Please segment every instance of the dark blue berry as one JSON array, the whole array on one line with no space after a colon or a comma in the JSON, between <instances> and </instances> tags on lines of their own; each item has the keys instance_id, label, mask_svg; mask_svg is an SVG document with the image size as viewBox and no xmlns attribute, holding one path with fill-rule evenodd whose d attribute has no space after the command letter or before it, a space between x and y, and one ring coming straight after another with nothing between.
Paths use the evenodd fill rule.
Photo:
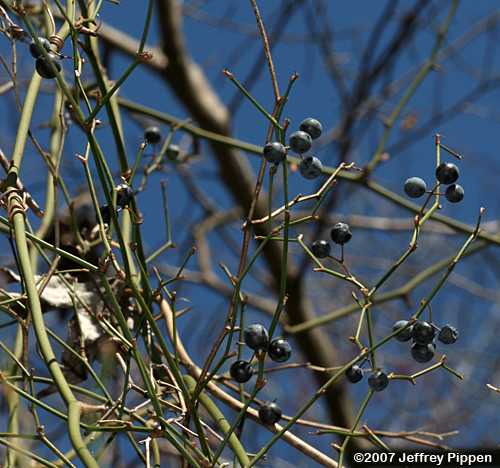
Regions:
<instances>
[{"instance_id":1,"label":"dark blue berry","mask_svg":"<svg viewBox=\"0 0 500 468\"><path fill-rule=\"evenodd\" d=\"M29 47L31 55L36 59L44 55L42 51L41 48L42 47L47 51L45 52L50 52L51 50L51 46L49 40L43 37L38 37L38 41L40 42L41 47L38 46L35 41L32 41Z\"/></svg>"},{"instance_id":2,"label":"dark blue berry","mask_svg":"<svg viewBox=\"0 0 500 468\"><path fill-rule=\"evenodd\" d=\"M282 411L278 405L274 402L266 402L261 405L258 412L260 421L266 425L273 425L281 419L282 415Z\"/></svg>"},{"instance_id":3,"label":"dark blue berry","mask_svg":"<svg viewBox=\"0 0 500 468\"><path fill-rule=\"evenodd\" d=\"M458 330L454 327L450 325L446 325L441 328L441 329L438 335L438 340L444 344L452 344L456 342L458 338L459 334Z\"/></svg>"},{"instance_id":4,"label":"dark blue berry","mask_svg":"<svg viewBox=\"0 0 500 468\"><path fill-rule=\"evenodd\" d=\"M144 138L147 143L152 144L156 144L160 142L161 140L161 132L158 126L150 126L145 129L144 134Z\"/></svg>"},{"instance_id":5,"label":"dark blue berry","mask_svg":"<svg viewBox=\"0 0 500 468\"><path fill-rule=\"evenodd\" d=\"M124 183L123 184L119 184L116 188L117 196L117 200L116 202L119 207L123 208L127 205L129 205L132 199L133 193L133 192L132 188L128 185Z\"/></svg>"},{"instance_id":6,"label":"dark blue berry","mask_svg":"<svg viewBox=\"0 0 500 468\"><path fill-rule=\"evenodd\" d=\"M329 256L331 248L329 243L327 241L323 240L317 240L311 244L311 251L315 257L320 258L325 258Z\"/></svg>"},{"instance_id":7,"label":"dark blue berry","mask_svg":"<svg viewBox=\"0 0 500 468\"><path fill-rule=\"evenodd\" d=\"M268 348L268 352L269 356L273 361L278 362L284 362L288 360L291 356L292 349L288 341L282 338L277 338L272 340Z\"/></svg>"},{"instance_id":8,"label":"dark blue berry","mask_svg":"<svg viewBox=\"0 0 500 468\"><path fill-rule=\"evenodd\" d=\"M407 326L409 322L406 320L398 320L393 326L393 332L395 332L406 327L402 332L398 333L395 337L398 341L405 342L410 340L412 336L413 325L409 326Z\"/></svg>"},{"instance_id":9,"label":"dark blue berry","mask_svg":"<svg viewBox=\"0 0 500 468\"><path fill-rule=\"evenodd\" d=\"M313 118L307 118L301 122L300 127L299 127L301 131L308 133L311 137L312 139L316 139L321 135L322 131L322 124L317 120Z\"/></svg>"},{"instance_id":10,"label":"dark blue berry","mask_svg":"<svg viewBox=\"0 0 500 468\"><path fill-rule=\"evenodd\" d=\"M445 193L445 196L448 201L452 203L457 203L461 201L464 197L464 190L462 186L458 184L455 184L448 186Z\"/></svg>"},{"instance_id":11,"label":"dark blue berry","mask_svg":"<svg viewBox=\"0 0 500 468\"><path fill-rule=\"evenodd\" d=\"M426 345L432 342L434 338L436 332L434 327L429 323L425 321L418 321L413 325L412 334L413 340L417 343L421 345Z\"/></svg>"},{"instance_id":12,"label":"dark blue berry","mask_svg":"<svg viewBox=\"0 0 500 468\"><path fill-rule=\"evenodd\" d=\"M58 72L60 72L62 68L57 56L51 52L49 52L47 57L41 56L36 59L35 66L36 70L41 77L47 79L52 79L56 77Z\"/></svg>"},{"instance_id":13,"label":"dark blue berry","mask_svg":"<svg viewBox=\"0 0 500 468\"><path fill-rule=\"evenodd\" d=\"M377 371L373 373L372 373L368 379L368 384L371 389L378 392L383 390L388 386L389 382L388 376L383 372L381 371Z\"/></svg>"},{"instance_id":14,"label":"dark blue berry","mask_svg":"<svg viewBox=\"0 0 500 468\"><path fill-rule=\"evenodd\" d=\"M436 178L441 184L448 185L455 183L459 177L459 169L455 164L451 163L441 163L436 169Z\"/></svg>"},{"instance_id":15,"label":"dark blue berry","mask_svg":"<svg viewBox=\"0 0 500 468\"><path fill-rule=\"evenodd\" d=\"M179 146L175 144L169 144L168 149L167 147L166 153L167 157L171 160L175 160L179 156L180 150Z\"/></svg>"},{"instance_id":16,"label":"dark blue berry","mask_svg":"<svg viewBox=\"0 0 500 468\"><path fill-rule=\"evenodd\" d=\"M356 383L362 380L363 376L363 372L361 368L357 365L353 365L346 370L345 374L347 379L352 383Z\"/></svg>"},{"instance_id":17,"label":"dark blue berry","mask_svg":"<svg viewBox=\"0 0 500 468\"><path fill-rule=\"evenodd\" d=\"M342 245L348 242L352 238L352 234L350 228L348 224L343 222L338 222L332 227L330 234L331 238L336 244L340 244Z\"/></svg>"},{"instance_id":18,"label":"dark blue berry","mask_svg":"<svg viewBox=\"0 0 500 468\"><path fill-rule=\"evenodd\" d=\"M268 334L267 330L263 325L259 324L252 324L245 328L243 334L245 344L250 348L254 350L262 350L267 348L268 342Z\"/></svg>"},{"instance_id":19,"label":"dark blue berry","mask_svg":"<svg viewBox=\"0 0 500 468\"><path fill-rule=\"evenodd\" d=\"M314 179L318 177L322 174L323 166L321 162L317 157L311 156L307 156L302 159L299 165L299 171L302 176L307 179Z\"/></svg>"},{"instance_id":20,"label":"dark blue berry","mask_svg":"<svg viewBox=\"0 0 500 468\"><path fill-rule=\"evenodd\" d=\"M108 224L110 223L111 218L111 214L112 212L109 206L110 205L104 205L99 208L103 223Z\"/></svg>"},{"instance_id":21,"label":"dark blue berry","mask_svg":"<svg viewBox=\"0 0 500 468\"><path fill-rule=\"evenodd\" d=\"M250 363L246 361L242 360L238 360L233 363L230 368L230 375L236 382L240 383L244 383L250 380L253 374L253 369Z\"/></svg>"},{"instance_id":22,"label":"dark blue berry","mask_svg":"<svg viewBox=\"0 0 500 468\"><path fill-rule=\"evenodd\" d=\"M312 144L312 140L311 136L307 133L303 131L299 130L291 134L289 138L289 145L292 150L297 153L301 154L307 152L311 148Z\"/></svg>"},{"instance_id":23,"label":"dark blue berry","mask_svg":"<svg viewBox=\"0 0 500 468\"><path fill-rule=\"evenodd\" d=\"M271 163L275 163L276 164L282 162L286 157L286 148L279 142L270 142L265 145L263 149L263 155L266 160Z\"/></svg>"},{"instance_id":24,"label":"dark blue berry","mask_svg":"<svg viewBox=\"0 0 500 468\"><path fill-rule=\"evenodd\" d=\"M433 343L425 344L413 343L411 347L411 354L414 360L420 363L430 362L433 358L435 353L435 346Z\"/></svg>"},{"instance_id":25,"label":"dark blue berry","mask_svg":"<svg viewBox=\"0 0 500 468\"><path fill-rule=\"evenodd\" d=\"M418 198L425 194L426 190L427 190L427 186L424 180L418 177L411 177L405 181L404 188L405 193L411 198Z\"/></svg>"}]
</instances>

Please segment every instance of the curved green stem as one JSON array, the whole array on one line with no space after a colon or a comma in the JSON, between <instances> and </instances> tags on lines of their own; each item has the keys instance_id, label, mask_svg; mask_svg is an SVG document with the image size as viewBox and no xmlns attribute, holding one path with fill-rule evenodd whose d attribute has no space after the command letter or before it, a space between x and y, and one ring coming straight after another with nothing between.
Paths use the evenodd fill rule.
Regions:
<instances>
[{"instance_id":1,"label":"curved green stem","mask_svg":"<svg viewBox=\"0 0 500 468\"><path fill-rule=\"evenodd\" d=\"M13 217L13 226L16 245L18 253L21 271L25 287L36 337L44 361L54 379L60 394L68 407L68 422L69 436L72 444L85 466L92 468L98 468L98 465L85 444L80 432L80 404L74 396L58 363L52 349L46 329L40 302L31 266L25 231L24 213L18 211ZM13 209L15 195L9 198L9 206Z\"/></svg>"},{"instance_id":2,"label":"curved green stem","mask_svg":"<svg viewBox=\"0 0 500 468\"><path fill-rule=\"evenodd\" d=\"M17 252L19 258L20 270L28 300L29 307L38 345L45 363L52 375L60 393L68 408L69 422L69 436L73 446L86 466L93 468L98 466L81 436L79 427L80 411L79 403L74 396L57 361L49 340L44 321L40 300L34 278L27 243L23 201L15 190L17 178L19 173L30 124L41 83L41 77L35 72L30 82L24 103L18 128L11 164L7 179L12 192L8 197L8 209L12 216L12 224Z\"/></svg>"},{"instance_id":3,"label":"curved green stem","mask_svg":"<svg viewBox=\"0 0 500 468\"><path fill-rule=\"evenodd\" d=\"M20 431L19 422L20 398L18 394L10 389L6 388L5 391L5 398L7 403L8 413L8 420L7 431L11 433L17 433ZM18 324L14 347L14 351L11 357L13 357L15 361L9 370L9 376L15 375L18 367L22 367L20 360L22 356L23 346L23 336L22 325ZM8 446L6 460L6 466L16 466L17 451L14 449ZM6 351L9 349L3 346L1 347Z\"/></svg>"}]
</instances>

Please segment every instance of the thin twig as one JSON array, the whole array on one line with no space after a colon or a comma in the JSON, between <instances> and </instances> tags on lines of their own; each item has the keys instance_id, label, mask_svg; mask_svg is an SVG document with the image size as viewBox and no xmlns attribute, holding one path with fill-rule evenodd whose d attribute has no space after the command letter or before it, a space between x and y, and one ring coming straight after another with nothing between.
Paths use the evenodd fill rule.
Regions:
<instances>
[{"instance_id":1,"label":"thin twig","mask_svg":"<svg viewBox=\"0 0 500 468\"><path fill-rule=\"evenodd\" d=\"M274 93L275 97L275 102L279 103L281 97L280 94L279 87L276 75L274 64L272 59L271 50L268 37L256 0L249 0L253 8L259 30L261 36L269 70Z\"/></svg>"}]
</instances>

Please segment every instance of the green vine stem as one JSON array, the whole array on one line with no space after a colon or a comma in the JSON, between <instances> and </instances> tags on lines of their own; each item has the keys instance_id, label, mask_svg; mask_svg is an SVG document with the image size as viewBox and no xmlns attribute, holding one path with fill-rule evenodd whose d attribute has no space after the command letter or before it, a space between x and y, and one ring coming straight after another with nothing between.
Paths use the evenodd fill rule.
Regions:
<instances>
[{"instance_id":1,"label":"green vine stem","mask_svg":"<svg viewBox=\"0 0 500 468\"><path fill-rule=\"evenodd\" d=\"M438 31L433 49L429 58L421 68L413 80L404 93L399 102L389 117L385 122L385 127L384 132L375 151L374 156L365 168L365 175L371 174L378 164L382 161L382 157L385 146L389 138L390 132L399 116L403 110L405 106L409 101L425 78L435 65L435 62L442 44L445 38L450 25L458 7L459 1L453 0L445 20Z\"/></svg>"},{"instance_id":2,"label":"green vine stem","mask_svg":"<svg viewBox=\"0 0 500 468\"><path fill-rule=\"evenodd\" d=\"M26 240L24 214L22 200L14 193L9 196L9 211L13 214L12 221L21 270L26 292L28 296L29 307L38 345L46 365L54 379L60 393L67 406L68 412L68 424L69 436L72 444L85 466L92 468L98 468L98 465L84 442L80 432L80 405L70 388L53 352L46 329L38 293L34 279ZM25 106L23 112L29 108ZM21 130L18 135L22 134Z\"/></svg>"},{"instance_id":3,"label":"green vine stem","mask_svg":"<svg viewBox=\"0 0 500 468\"><path fill-rule=\"evenodd\" d=\"M201 375L202 371L191 359L184 346L180 336L174 337L173 312L170 306L166 300L162 299L160 303L160 309L166 323L169 338L171 343L176 343L176 351L189 373L195 380L199 380ZM326 455L313 447L287 430L285 432L282 426L276 424L274 427L266 426L266 428L274 432L287 443L304 453L319 463L325 466L336 467L336 462ZM205 385L209 392L219 400L233 408L239 411L244 405L237 399L224 392L215 382L211 381ZM258 413L252 408L247 408L247 416L250 415L254 420L258 421Z\"/></svg>"},{"instance_id":4,"label":"green vine stem","mask_svg":"<svg viewBox=\"0 0 500 468\"><path fill-rule=\"evenodd\" d=\"M208 396L203 392L201 392L198 397L199 400L219 427L225 435L231 428L231 426L225 418L223 414ZM242 466L247 466L250 462L250 461L244 448L234 432L229 436L229 443L232 449L233 450ZM191 394L195 391L196 386L196 382L190 375L186 375L183 377Z\"/></svg>"},{"instance_id":5,"label":"green vine stem","mask_svg":"<svg viewBox=\"0 0 500 468\"><path fill-rule=\"evenodd\" d=\"M304 404L301 408L279 432L273 436L269 442L257 452L250 465L254 466L280 438L284 433L293 426L296 422L309 408L313 406L316 402L327 390L332 385L343 375L348 368L365 358L367 354L371 355L395 336L403 331L407 327L404 327L392 333L371 346L362 350L359 354L336 372L332 376L314 395L309 401ZM481 218L485 210L481 207L476 226L473 232L467 239L449 264L446 272L421 303L414 315L415 319L419 317L426 307L444 284L456 265L466 252L473 241L478 237L479 233ZM407 326L411 325L410 321Z\"/></svg>"},{"instance_id":6,"label":"green vine stem","mask_svg":"<svg viewBox=\"0 0 500 468\"><path fill-rule=\"evenodd\" d=\"M378 305L400 298L405 298L418 286L428 279L447 267L456 255L452 255L438 262L419 273L413 278L403 285L390 291L375 295L370 299L373 305ZM342 307L311 320L295 326L285 326L286 332L292 334L301 333L309 329L329 323L347 316L357 311L359 308L358 304L354 304ZM471 255L488 247L488 243L484 242L478 242L470 247L462 256L464 257Z\"/></svg>"},{"instance_id":7,"label":"green vine stem","mask_svg":"<svg viewBox=\"0 0 500 468\"><path fill-rule=\"evenodd\" d=\"M384 187L370 178L368 179L362 175L351 172L347 170L343 170L338 173L338 178L357 185L382 197L396 205L416 214L420 213L421 207L398 194ZM191 124L186 124L182 127L186 132L197 137L220 143L249 153L262 158L262 147L247 142L208 131ZM179 124L183 121L165 113L146 107L129 100L119 97L118 101L123 108L135 113L143 115L157 120L161 122L172 124ZM433 212L429 219L438 222L458 232L466 234L470 234L474 231L474 227L439 213ZM479 233L478 238L485 240L492 244L500 245L500 234L494 234L490 232L483 231ZM300 162L300 158L287 156L287 163L298 165ZM323 173L330 175L338 169L324 165Z\"/></svg>"},{"instance_id":8,"label":"green vine stem","mask_svg":"<svg viewBox=\"0 0 500 468\"><path fill-rule=\"evenodd\" d=\"M370 401L374 393L373 390L370 389L361 404L352 427L351 429L351 433L355 432L362 417L367 408ZM338 468L342 468L347 446L351 438L349 434L344 440L341 447Z\"/></svg>"}]
</instances>

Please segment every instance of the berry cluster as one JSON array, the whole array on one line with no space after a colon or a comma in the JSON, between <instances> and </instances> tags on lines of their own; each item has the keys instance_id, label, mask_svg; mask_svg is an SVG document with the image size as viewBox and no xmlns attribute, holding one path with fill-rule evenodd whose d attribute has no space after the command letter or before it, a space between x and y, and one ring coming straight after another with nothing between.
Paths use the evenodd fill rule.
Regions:
<instances>
[{"instance_id":1,"label":"berry cluster","mask_svg":"<svg viewBox=\"0 0 500 468\"><path fill-rule=\"evenodd\" d=\"M444 194L447 200L452 203L459 203L464 197L464 190L462 186L455 183L458 179L460 174L458 167L452 163L441 163L436 169L436 177L440 185L448 185ZM405 180L404 189L405 193L411 198L418 198L424 195L427 191L427 185L425 181L418 177L412 177Z\"/></svg>"},{"instance_id":2,"label":"berry cluster","mask_svg":"<svg viewBox=\"0 0 500 468\"><path fill-rule=\"evenodd\" d=\"M348 224L343 222L337 222L333 227L330 232L330 236L333 242L342 246L346 243L352 238L352 234L350 228ZM330 256L331 248L330 244L325 240L317 240L312 243L310 247L311 251L315 257L320 258L326 258Z\"/></svg>"},{"instance_id":3,"label":"berry cluster","mask_svg":"<svg viewBox=\"0 0 500 468\"><path fill-rule=\"evenodd\" d=\"M312 140L316 139L322 134L322 124L317 120L313 118L307 118L300 123L299 130L290 135L289 140L289 146L285 147L281 142L271 142L266 144L263 149L263 156L269 163L277 164L283 161L286 157L288 148L300 155L301 159L299 166L299 171L302 176L307 179L314 179L321 175L323 168L321 161L316 156L303 156L312 147Z\"/></svg>"},{"instance_id":4,"label":"berry cluster","mask_svg":"<svg viewBox=\"0 0 500 468\"><path fill-rule=\"evenodd\" d=\"M435 340L437 331L437 340L446 345L455 343L459 334L456 328L448 324L440 328L433 324L426 321L417 321L409 326L409 321L403 320L399 320L393 326L393 333L399 330L403 330L395 336L398 341L406 342L412 339L411 354L414 360L420 363L428 362L433 359L435 353L436 345Z\"/></svg>"},{"instance_id":5,"label":"berry cluster","mask_svg":"<svg viewBox=\"0 0 500 468\"><path fill-rule=\"evenodd\" d=\"M62 68L59 62L60 56L52 51L50 41L43 37L38 37L39 45L35 41L31 42L29 49L32 56L36 59L35 66L37 72L42 78L51 79L55 78L58 72L60 72ZM46 54L45 56L42 47L45 49Z\"/></svg>"},{"instance_id":6,"label":"berry cluster","mask_svg":"<svg viewBox=\"0 0 500 468\"><path fill-rule=\"evenodd\" d=\"M291 356L292 349L288 341L280 337L269 341L269 335L267 330L262 324L252 324L244 329L243 334L243 338L246 345L255 352L263 351L267 353L271 360L278 362L286 362ZM237 383L244 383L250 380L254 373L254 370L250 361L242 360L236 360L230 367L230 375ZM267 425L271 425L277 422L281 417L281 410L275 402L266 402L259 408L259 417L262 422Z\"/></svg>"},{"instance_id":7,"label":"berry cluster","mask_svg":"<svg viewBox=\"0 0 500 468\"><path fill-rule=\"evenodd\" d=\"M283 338L276 338L269 342L269 338L267 330L262 324L253 324L245 328L243 335L245 344L251 349L255 351L266 351L270 358L276 362L285 362L291 357L291 347L287 340ZM233 379L240 383L245 383L253 376L253 368L249 361L239 360L233 363L230 368L230 374Z\"/></svg>"},{"instance_id":8,"label":"berry cluster","mask_svg":"<svg viewBox=\"0 0 500 468\"><path fill-rule=\"evenodd\" d=\"M373 371L368 379L368 384L371 389L378 392L383 390L387 387L389 383L389 379L386 373L379 369L374 371ZM354 365L349 367L345 373L347 380L352 383L356 383L360 382L363 378L364 371L360 365Z\"/></svg>"}]
</instances>

